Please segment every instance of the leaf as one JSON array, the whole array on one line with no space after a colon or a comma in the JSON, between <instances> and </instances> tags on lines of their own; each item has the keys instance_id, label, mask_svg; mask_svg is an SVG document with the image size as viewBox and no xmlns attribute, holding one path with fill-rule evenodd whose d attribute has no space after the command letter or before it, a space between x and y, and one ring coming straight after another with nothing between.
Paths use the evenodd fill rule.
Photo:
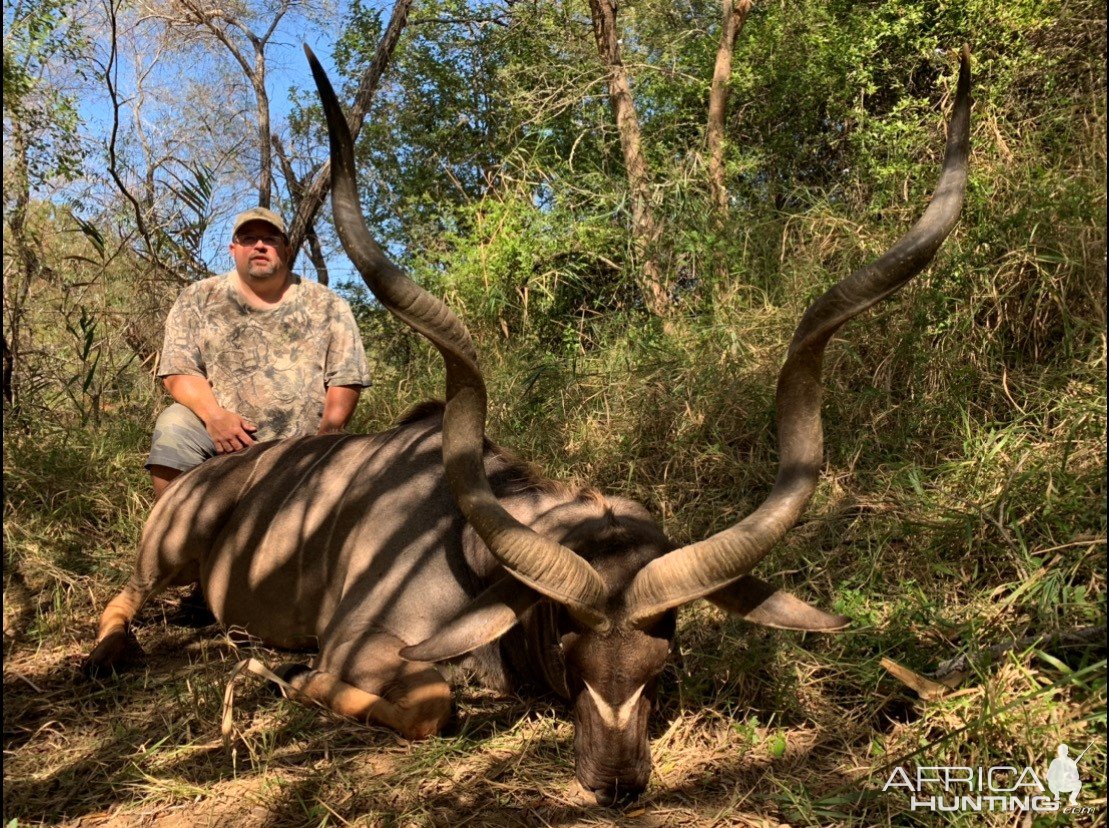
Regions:
<instances>
[{"instance_id":1,"label":"leaf","mask_svg":"<svg viewBox=\"0 0 1109 828\"><path fill-rule=\"evenodd\" d=\"M779 732L775 734L770 741L769 746L769 751L774 758L780 758L786 754L787 742L784 734Z\"/></svg>"},{"instance_id":2,"label":"leaf","mask_svg":"<svg viewBox=\"0 0 1109 828\"><path fill-rule=\"evenodd\" d=\"M100 352L98 351L95 359L89 368L82 385L82 392L87 394L92 384L94 379L100 356Z\"/></svg>"},{"instance_id":3,"label":"leaf","mask_svg":"<svg viewBox=\"0 0 1109 828\"><path fill-rule=\"evenodd\" d=\"M82 344L81 361L87 361L94 345L97 325L97 321L94 317L90 315L86 307L81 306L81 313L78 323L81 333ZM76 331L72 332L77 335Z\"/></svg>"},{"instance_id":4,"label":"leaf","mask_svg":"<svg viewBox=\"0 0 1109 828\"><path fill-rule=\"evenodd\" d=\"M73 217L82 233L90 240L102 260L105 254L105 244L103 236L97 228L91 223L83 219L75 215Z\"/></svg>"}]
</instances>

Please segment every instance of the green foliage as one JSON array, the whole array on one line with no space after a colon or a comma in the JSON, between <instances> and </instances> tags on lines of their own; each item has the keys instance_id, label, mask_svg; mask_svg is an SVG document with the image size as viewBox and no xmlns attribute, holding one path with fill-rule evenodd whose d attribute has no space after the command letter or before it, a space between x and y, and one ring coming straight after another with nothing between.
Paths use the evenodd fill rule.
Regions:
<instances>
[{"instance_id":1,"label":"green foliage","mask_svg":"<svg viewBox=\"0 0 1109 828\"><path fill-rule=\"evenodd\" d=\"M5 408L5 429L28 430L50 441L68 429L97 428L102 420L137 407L146 414L151 404L153 350L148 350L151 339L161 340L161 318L179 285L150 278L139 261L126 251L106 255L104 235L96 225L73 214L71 210L33 201L26 223L26 235L34 246L31 256L40 264L36 273L24 273L18 257L5 258L13 276L5 285L5 335L16 356L14 383L16 400ZM5 226L5 242L14 234Z\"/></svg>"},{"instance_id":2,"label":"green foliage","mask_svg":"<svg viewBox=\"0 0 1109 828\"><path fill-rule=\"evenodd\" d=\"M9 146L10 130L17 129L26 148L26 174L33 186L55 176L70 180L80 172L81 152L77 139L80 122L75 96L57 84L50 74L62 68L80 78L81 70L80 58L87 45L81 26L73 20L73 0L31 0L5 5L4 20L3 89L5 128L5 144Z\"/></svg>"},{"instance_id":3,"label":"green foliage","mask_svg":"<svg viewBox=\"0 0 1109 828\"><path fill-rule=\"evenodd\" d=\"M504 161L492 187L450 202L435 222L402 227L401 243L416 278L447 296L475 332L492 393L490 432L556 476L586 481L645 500L678 543L705 536L751 511L774 479L772 382L793 326L808 302L836 280L884 250L923 210L939 166L959 44L971 42L975 77L972 172L963 218L934 264L898 297L844 331L829 352L825 374L826 473L805 521L766 564L805 594L826 594L855 624L828 661L852 675L838 701L885 680L876 663L885 654L925 672L954 654L1025 639L1049 643L1015 651L1004 665L981 664L975 680L1003 702L942 704L919 725L886 731L885 710L871 726L876 751L893 757L921 747L938 764L1043 754L1066 728L1075 740L1098 740L1104 732L1104 665L1091 648L1061 655L1050 643L1057 634L1104 624L1105 464L1104 174L1105 114L1104 31L1089 3L756 4L737 46L727 135L732 217L722 233L708 207L699 139L716 38L715 7L623 6L625 54L667 225L666 254L679 303L664 327L635 303L615 134L594 75L580 70L591 45L581 17L549 4L514 33L520 43L501 60L500 90L521 106L525 128L498 136ZM685 629L700 670L682 677L681 692L731 712L736 696L774 697L776 709L811 717L777 697L792 658L754 642L731 658L718 656L719 638L700 616ZM818 817L873 807L843 792L818 800L797 788L782 806ZM400 372L400 387L437 389L427 355ZM772 729L761 740L772 755L780 746ZM393 205L408 184L391 178Z\"/></svg>"},{"instance_id":4,"label":"green foliage","mask_svg":"<svg viewBox=\"0 0 1109 828\"><path fill-rule=\"evenodd\" d=\"M976 120L989 144L1035 175L1062 146L1091 146L1079 111L1097 98L1082 67L1103 46L1087 2L1001 4L969 1L956 4L887 3L877 7L813 2L754 7L736 46L727 131L727 159L733 216L723 233L707 205L702 142L705 100L720 27L716 3L678 5L643 2L622 8L623 44L666 231L662 250L679 302L694 308L710 307L716 292L739 281L782 300L781 261L797 240L787 225L809 220L870 227L880 240L869 246L861 228L859 256L866 256L905 226L929 191L941 148L942 108L954 81L953 51L966 41L975 49ZM567 307L588 318L636 307L634 260L628 253L624 174L587 16L578 2L516 7L509 18L495 5L441 3L419 10L411 35L403 41L361 140L367 217L425 280L447 279L460 296L482 297L467 309L496 325L525 317L543 327L542 315L522 306L537 275L556 284L568 301L549 304L552 320L565 322ZM379 16L355 4L336 61L353 75L364 64L380 30ZM818 264L833 277L857 263L860 257L836 250ZM543 232L542 241L500 240L498 235L527 227ZM1012 182L1009 177L989 175L973 182L977 188ZM508 284L487 269L518 269ZM1088 182L1071 181L1077 204ZM574 251L583 231L590 241L583 255ZM523 244L523 261L516 266L510 248Z\"/></svg>"}]
</instances>

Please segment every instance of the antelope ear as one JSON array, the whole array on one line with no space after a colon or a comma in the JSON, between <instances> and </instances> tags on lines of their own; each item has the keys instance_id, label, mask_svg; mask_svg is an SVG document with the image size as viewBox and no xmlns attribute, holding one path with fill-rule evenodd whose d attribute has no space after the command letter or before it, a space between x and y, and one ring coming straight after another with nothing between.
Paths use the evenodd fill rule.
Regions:
<instances>
[{"instance_id":1,"label":"antelope ear","mask_svg":"<svg viewBox=\"0 0 1109 828\"><path fill-rule=\"evenodd\" d=\"M720 607L742 617L747 621L766 626L790 630L831 632L842 629L848 625L849 619L845 616L829 614L782 590L778 590L760 579L751 575L747 575L719 590L704 597Z\"/></svg>"},{"instance_id":2,"label":"antelope ear","mask_svg":"<svg viewBox=\"0 0 1109 828\"><path fill-rule=\"evenodd\" d=\"M544 597L515 578L506 575L480 594L453 619L427 639L401 649L400 654L405 660L431 663L448 660L465 654L502 636L518 622L520 616Z\"/></svg>"}]
</instances>

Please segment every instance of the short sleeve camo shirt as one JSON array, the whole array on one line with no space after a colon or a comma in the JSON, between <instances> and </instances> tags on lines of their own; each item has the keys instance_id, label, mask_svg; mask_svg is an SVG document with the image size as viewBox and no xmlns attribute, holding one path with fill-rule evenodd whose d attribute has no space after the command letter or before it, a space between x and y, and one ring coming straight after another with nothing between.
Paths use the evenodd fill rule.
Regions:
<instances>
[{"instance_id":1,"label":"short sleeve camo shirt","mask_svg":"<svg viewBox=\"0 0 1109 828\"><path fill-rule=\"evenodd\" d=\"M192 375L207 378L221 407L233 411L259 427L255 437L259 441L315 434L322 418L327 386L369 386L370 376L361 336L349 305L327 287L295 277L279 306L261 311L248 305L241 297L229 273L200 281L185 289L174 304L166 320L165 337L157 376Z\"/></svg>"}]
</instances>

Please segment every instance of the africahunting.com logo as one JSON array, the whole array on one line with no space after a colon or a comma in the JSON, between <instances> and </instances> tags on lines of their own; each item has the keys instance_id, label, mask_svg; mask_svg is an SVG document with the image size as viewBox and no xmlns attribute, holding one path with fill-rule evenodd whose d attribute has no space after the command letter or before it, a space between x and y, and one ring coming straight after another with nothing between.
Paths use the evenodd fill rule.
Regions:
<instances>
[{"instance_id":1,"label":"africahunting.com logo","mask_svg":"<svg viewBox=\"0 0 1109 828\"><path fill-rule=\"evenodd\" d=\"M1078 798L1083 785L1078 767L1089 747L1072 759L1068 745L1061 743L1046 770L1046 777L1041 777L1032 766L1003 765L986 767L956 766L916 766L914 771L900 766L893 769L882 790L886 792L901 790L910 796L911 809L944 812L1057 812L1069 814L1093 814L1095 808L1079 804Z\"/></svg>"}]
</instances>

